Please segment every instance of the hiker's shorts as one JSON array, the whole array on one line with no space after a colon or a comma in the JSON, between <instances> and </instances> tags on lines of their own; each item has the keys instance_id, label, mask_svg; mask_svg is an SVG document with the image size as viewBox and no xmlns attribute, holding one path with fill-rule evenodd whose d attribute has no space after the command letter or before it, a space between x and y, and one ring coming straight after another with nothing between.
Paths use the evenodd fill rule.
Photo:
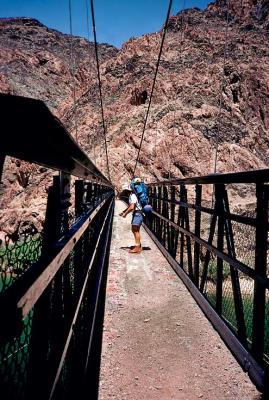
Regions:
<instances>
[{"instance_id":1,"label":"hiker's shorts","mask_svg":"<svg viewBox=\"0 0 269 400\"><path fill-rule=\"evenodd\" d=\"M135 226L139 226L139 227L141 226L143 221L143 217L142 213L138 212L134 212L132 217L132 221L131 224Z\"/></svg>"}]
</instances>

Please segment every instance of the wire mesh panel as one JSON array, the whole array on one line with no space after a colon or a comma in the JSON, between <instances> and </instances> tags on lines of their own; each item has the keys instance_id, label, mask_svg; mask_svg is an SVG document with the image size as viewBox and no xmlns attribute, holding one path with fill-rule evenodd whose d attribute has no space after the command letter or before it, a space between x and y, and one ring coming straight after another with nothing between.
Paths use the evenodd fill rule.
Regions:
<instances>
[{"instance_id":1,"label":"wire mesh panel","mask_svg":"<svg viewBox=\"0 0 269 400\"><path fill-rule=\"evenodd\" d=\"M268 290L269 286L268 275L268 208L269 190L267 184L269 176L262 171L259 173L248 173L210 176L201 178L190 178L183 180L173 180L155 184L151 191L151 203L153 207L152 223L147 225L160 243L160 247L176 271L186 284L205 312L212 321L243 367L247 370L259 389L264 390L269 389L265 377L269 370L268 355ZM222 335L223 327L223 320L229 329ZM173 246L167 236L173 232ZM245 349L238 350L236 339ZM166 188L169 184L170 197L166 195ZM212 308L217 315L212 318ZM205 298L208 303L204 303Z\"/></svg>"},{"instance_id":2,"label":"wire mesh panel","mask_svg":"<svg viewBox=\"0 0 269 400\"><path fill-rule=\"evenodd\" d=\"M0 276L0 293L3 292L10 286L34 263L38 260L41 254L42 235L29 233L30 234L23 234L19 236L19 240L13 242L11 238L6 234L5 239L1 244L0 251L0 263L1 267Z\"/></svg>"},{"instance_id":3,"label":"wire mesh panel","mask_svg":"<svg viewBox=\"0 0 269 400\"><path fill-rule=\"evenodd\" d=\"M93 318L93 302L99 302L99 293L94 289L101 275L91 273L93 264L98 267L102 264L105 272L108 265L109 244L113 211L114 191L111 182L103 175L69 134L60 122L41 101L15 96L0 94L0 100L3 119L1 133L0 164L0 194L7 192L0 200L1 213L0 242L0 310L2 321L0 332L0 398L4 400L54 399L74 398L75 389L69 390L76 382L77 373L88 373L88 368L95 368L76 352L81 344L90 348L90 337L86 323ZM92 334L96 344L100 338L98 330L93 323ZM97 385L96 381L87 386L86 381L84 387L90 393ZM105 261L101 263L100 254L105 255ZM102 272L102 286L106 277ZM97 310L98 319L103 314ZM17 184L10 187L10 183Z\"/></svg>"},{"instance_id":4,"label":"wire mesh panel","mask_svg":"<svg viewBox=\"0 0 269 400\"><path fill-rule=\"evenodd\" d=\"M0 252L0 305L5 324L0 333L0 370L1 400L49 399L50 395L54 398L74 398L77 378L88 374L88 367L95 369L98 376L98 367L92 366L80 352L89 349L91 337L96 337L96 329L94 320L89 332L89 323L95 313L94 304L99 302L99 293L95 290L96 282L100 280L100 264L105 271L108 262L109 240L113 210L113 193L112 188L76 179L71 186L68 174L53 177L53 183L48 192L48 200L44 231L40 233L19 233L16 241L7 235L1 243ZM89 382L85 379L81 384L89 391ZM101 285L104 284L105 275L102 271ZM91 390L99 384L91 381ZM100 322L97 330L100 337ZM71 331L71 341L67 341ZM75 190L74 195L69 192ZM104 243L104 234L107 239Z\"/></svg>"},{"instance_id":5,"label":"wire mesh panel","mask_svg":"<svg viewBox=\"0 0 269 400\"><path fill-rule=\"evenodd\" d=\"M236 249L236 253L237 259L251 268L255 269L255 227L246 225L233 221L232 225L234 236L234 241Z\"/></svg>"},{"instance_id":6,"label":"wire mesh panel","mask_svg":"<svg viewBox=\"0 0 269 400\"><path fill-rule=\"evenodd\" d=\"M89 323L95 311L93 306L99 300L99 294L95 290L96 283L100 278L98 271L100 264L100 256L107 255L109 250L109 241L103 242L103 235L110 235L113 209L111 190L93 188L91 202L89 197L81 204L81 214L77 214L74 225L70 226L69 219L65 219L63 213L67 213L65 206L60 200L60 214L58 218L45 222L45 229L42 246L40 246L40 236L38 251L32 244L37 258L36 263L31 257L31 265L26 264L30 274L16 275L14 279L7 284L3 281L3 292L0 305L4 307L8 300L16 297L16 293L12 293L15 281L19 291L18 295L25 290L25 283L30 288L32 283L40 294L24 318L17 315L15 310L11 307L9 312L14 314L13 318L16 323L16 328L12 326L1 339L0 346L0 364L1 398L8 400L16 399L21 400L33 398L48 399L55 383L53 395L55 399L60 398L72 398L70 390L76 383L78 372L87 373L87 363L85 357L80 352L81 346L87 349L94 331L94 323L89 333ZM36 269L46 274L46 270L42 266L54 264L60 249L69 246L71 249L62 262L58 262L57 271L52 278L44 282L37 275L37 280L32 281L31 274ZM55 217L55 209L52 214L48 211L51 206L55 207L55 194L60 193L57 189L60 183L59 179L54 179L53 195L50 199L53 203L48 204L47 218ZM16 265L24 266L21 252L17 250L21 245L14 245L14 252L10 258ZM10 259L3 256L2 271L5 278L7 266L6 261ZM87 227L78 239L74 235L82 229L86 223ZM108 257L101 263L103 268L107 268ZM67 344L68 352L65 348L70 332L72 340ZM73 245L70 247L70 238L74 236ZM29 256L29 251L23 251L23 255ZM81 200L86 199L85 189ZM106 275L102 273L102 284ZM10 247L3 255L11 252ZM74 321L76 313L80 316ZM99 232L103 225L102 235ZM92 219L92 223L86 222ZM86 380L83 386L87 386Z\"/></svg>"},{"instance_id":7,"label":"wire mesh panel","mask_svg":"<svg viewBox=\"0 0 269 400\"><path fill-rule=\"evenodd\" d=\"M31 332L33 313L33 309L25 319L20 334L2 345L0 349L0 371L1 393L1 397L4 399L22 399L26 398L25 387L26 389L27 374L27 370L29 359L29 347Z\"/></svg>"}]
</instances>

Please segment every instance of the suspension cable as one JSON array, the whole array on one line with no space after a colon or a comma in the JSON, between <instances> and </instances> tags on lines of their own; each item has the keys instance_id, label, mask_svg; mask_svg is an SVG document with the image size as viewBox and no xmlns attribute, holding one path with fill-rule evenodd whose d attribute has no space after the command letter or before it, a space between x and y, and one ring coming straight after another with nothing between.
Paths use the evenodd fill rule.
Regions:
<instances>
[{"instance_id":1,"label":"suspension cable","mask_svg":"<svg viewBox=\"0 0 269 400\"><path fill-rule=\"evenodd\" d=\"M75 118L74 117L75 123L75 137L77 144L78 142L78 138L77 109L76 94L75 75L76 63L75 61L73 49L73 32L72 15L72 11L71 0L68 0L69 16L69 29L71 38L70 39L70 68L72 80L72 87L73 103Z\"/></svg>"},{"instance_id":2,"label":"suspension cable","mask_svg":"<svg viewBox=\"0 0 269 400\"><path fill-rule=\"evenodd\" d=\"M86 14L86 21L87 37L87 38L90 43L90 32L89 17L89 13L88 0L85 0Z\"/></svg>"},{"instance_id":3,"label":"suspension cable","mask_svg":"<svg viewBox=\"0 0 269 400\"><path fill-rule=\"evenodd\" d=\"M106 129L104 114L103 104L102 95L102 90L100 74L100 70L98 54L98 48L96 36L96 31L95 20L94 9L93 0L90 0L91 8L92 24L94 40L94 44L96 60L97 73L98 81L99 92L100 100L100 104L102 120L103 131L105 147L106 157L106 163L107 167L108 179L111 180L110 175L109 165L108 156L107 140Z\"/></svg>"},{"instance_id":4,"label":"suspension cable","mask_svg":"<svg viewBox=\"0 0 269 400\"><path fill-rule=\"evenodd\" d=\"M186 6L186 0L183 0L183 6L181 12L181 26L180 45L180 63L182 68L182 53L184 40L185 36L184 37L185 30L185 26L184 13ZM169 167L168 176L169 176L168 180L172 179L171 178L172 161L173 155L173 144L175 140L175 130L176 104L174 104L173 119L173 129L172 138L169 155L170 160L169 163ZM174 103L176 103L177 97L176 92L174 98ZM183 91L182 89L182 93L183 95Z\"/></svg>"},{"instance_id":5,"label":"suspension cable","mask_svg":"<svg viewBox=\"0 0 269 400\"><path fill-rule=\"evenodd\" d=\"M90 49L90 29L89 18L90 20L89 11L88 0L85 0L86 16L86 24L87 38L89 46ZM97 142L95 134L95 128L92 129L93 133L91 136L91 141L93 144L93 159L94 163L96 166L97 168L96 151L96 142ZM88 144L90 141L90 136L88 132ZM89 51L89 55L90 57L90 53ZM91 61L91 58L90 59Z\"/></svg>"},{"instance_id":6,"label":"suspension cable","mask_svg":"<svg viewBox=\"0 0 269 400\"><path fill-rule=\"evenodd\" d=\"M230 4L229 0L226 0L226 17L225 36L224 53L223 62L222 75L220 85L219 104L219 108L216 120L217 124L217 128L216 141L215 147L214 168L214 173L218 172L217 171L217 159L218 155L219 139L219 128L220 120L222 112L223 104L223 92L225 77L225 69L227 61L228 55L228 34L229 16L229 12Z\"/></svg>"},{"instance_id":7,"label":"suspension cable","mask_svg":"<svg viewBox=\"0 0 269 400\"><path fill-rule=\"evenodd\" d=\"M226 17L225 34L224 53L222 71L222 75L220 83L219 104L218 112L216 120L217 126L217 130L215 147L214 166L214 174L216 174L217 170L218 151L219 143L219 130L220 118L222 113L223 97L223 91L225 76L225 70L228 54L227 48L228 38L229 13L229 0L226 0ZM212 209L214 205L215 187L214 185L212 191L211 203L211 207ZM211 223L213 218L213 217L213 213L211 216Z\"/></svg>"},{"instance_id":8,"label":"suspension cable","mask_svg":"<svg viewBox=\"0 0 269 400\"><path fill-rule=\"evenodd\" d=\"M152 86L150 95L149 102L144 123L142 134L139 147L137 156L134 169L133 171L133 175L134 177L141 149L147 123L150 108L152 100L153 93L157 76L158 71L162 52L166 33L171 9L173 0L169 0L169 4L165 23L163 30L162 38L161 43L160 49L156 65L156 68Z\"/></svg>"}]
</instances>

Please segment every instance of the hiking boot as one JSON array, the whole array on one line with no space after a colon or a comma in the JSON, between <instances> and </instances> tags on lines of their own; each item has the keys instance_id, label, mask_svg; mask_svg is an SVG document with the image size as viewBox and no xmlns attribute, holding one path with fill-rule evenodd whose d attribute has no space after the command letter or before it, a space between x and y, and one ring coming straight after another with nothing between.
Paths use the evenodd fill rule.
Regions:
<instances>
[{"instance_id":1,"label":"hiking boot","mask_svg":"<svg viewBox=\"0 0 269 400\"><path fill-rule=\"evenodd\" d=\"M142 249L142 247L140 246L134 246L133 248L129 250L129 253L141 253Z\"/></svg>"}]
</instances>

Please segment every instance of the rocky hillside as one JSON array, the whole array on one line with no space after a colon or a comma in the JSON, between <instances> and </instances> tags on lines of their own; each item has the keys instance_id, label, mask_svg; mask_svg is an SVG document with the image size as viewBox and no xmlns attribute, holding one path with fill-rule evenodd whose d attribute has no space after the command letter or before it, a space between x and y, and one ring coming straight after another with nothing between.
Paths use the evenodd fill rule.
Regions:
<instances>
[{"instance_id":1,"label":"rocky hillside","mask_svg":"<svg viewBox=\"0 0 269 400\"><path fill-rule=\"evenodd\" d=\"M221 0L209 5L206 10L188 9L170 18L169 25L137 172L149 179L207 174L213 172L215 148L218 136L218 157L217 168L218 172L239 171L269 166L268 110L269 102L269 4L268 0L230 0L228 19L228 28L226 33L226 0ZM35 20L24 18L0 19L0 91L42 99L63 122L73 135L75 135L75 116L77 114L78 142L96 162L99 168L106 174L95 63L93 45L84 39L62 34L46 27ZM160 44L161 32L130 39L120 50L106 44L99 45L99 49L105 113L108 135L108 148L113 182L119 187L128 177L134 166L148 103L137 106L131 104L131 94L134 88L150 91ZM26 185L22 186L19 177L22 169L27 169L26 165L8 160L3 181L3 205L13 210L19 203L25 213L30 195L40 205L40 194L48 181L48 172L31 173ZM75 86L77 105L75 113L72 92ZM74 73L74 81L72 77L72 64ZM39 213L39 205L34 212Z\"/></svg>"}]
</instances>

